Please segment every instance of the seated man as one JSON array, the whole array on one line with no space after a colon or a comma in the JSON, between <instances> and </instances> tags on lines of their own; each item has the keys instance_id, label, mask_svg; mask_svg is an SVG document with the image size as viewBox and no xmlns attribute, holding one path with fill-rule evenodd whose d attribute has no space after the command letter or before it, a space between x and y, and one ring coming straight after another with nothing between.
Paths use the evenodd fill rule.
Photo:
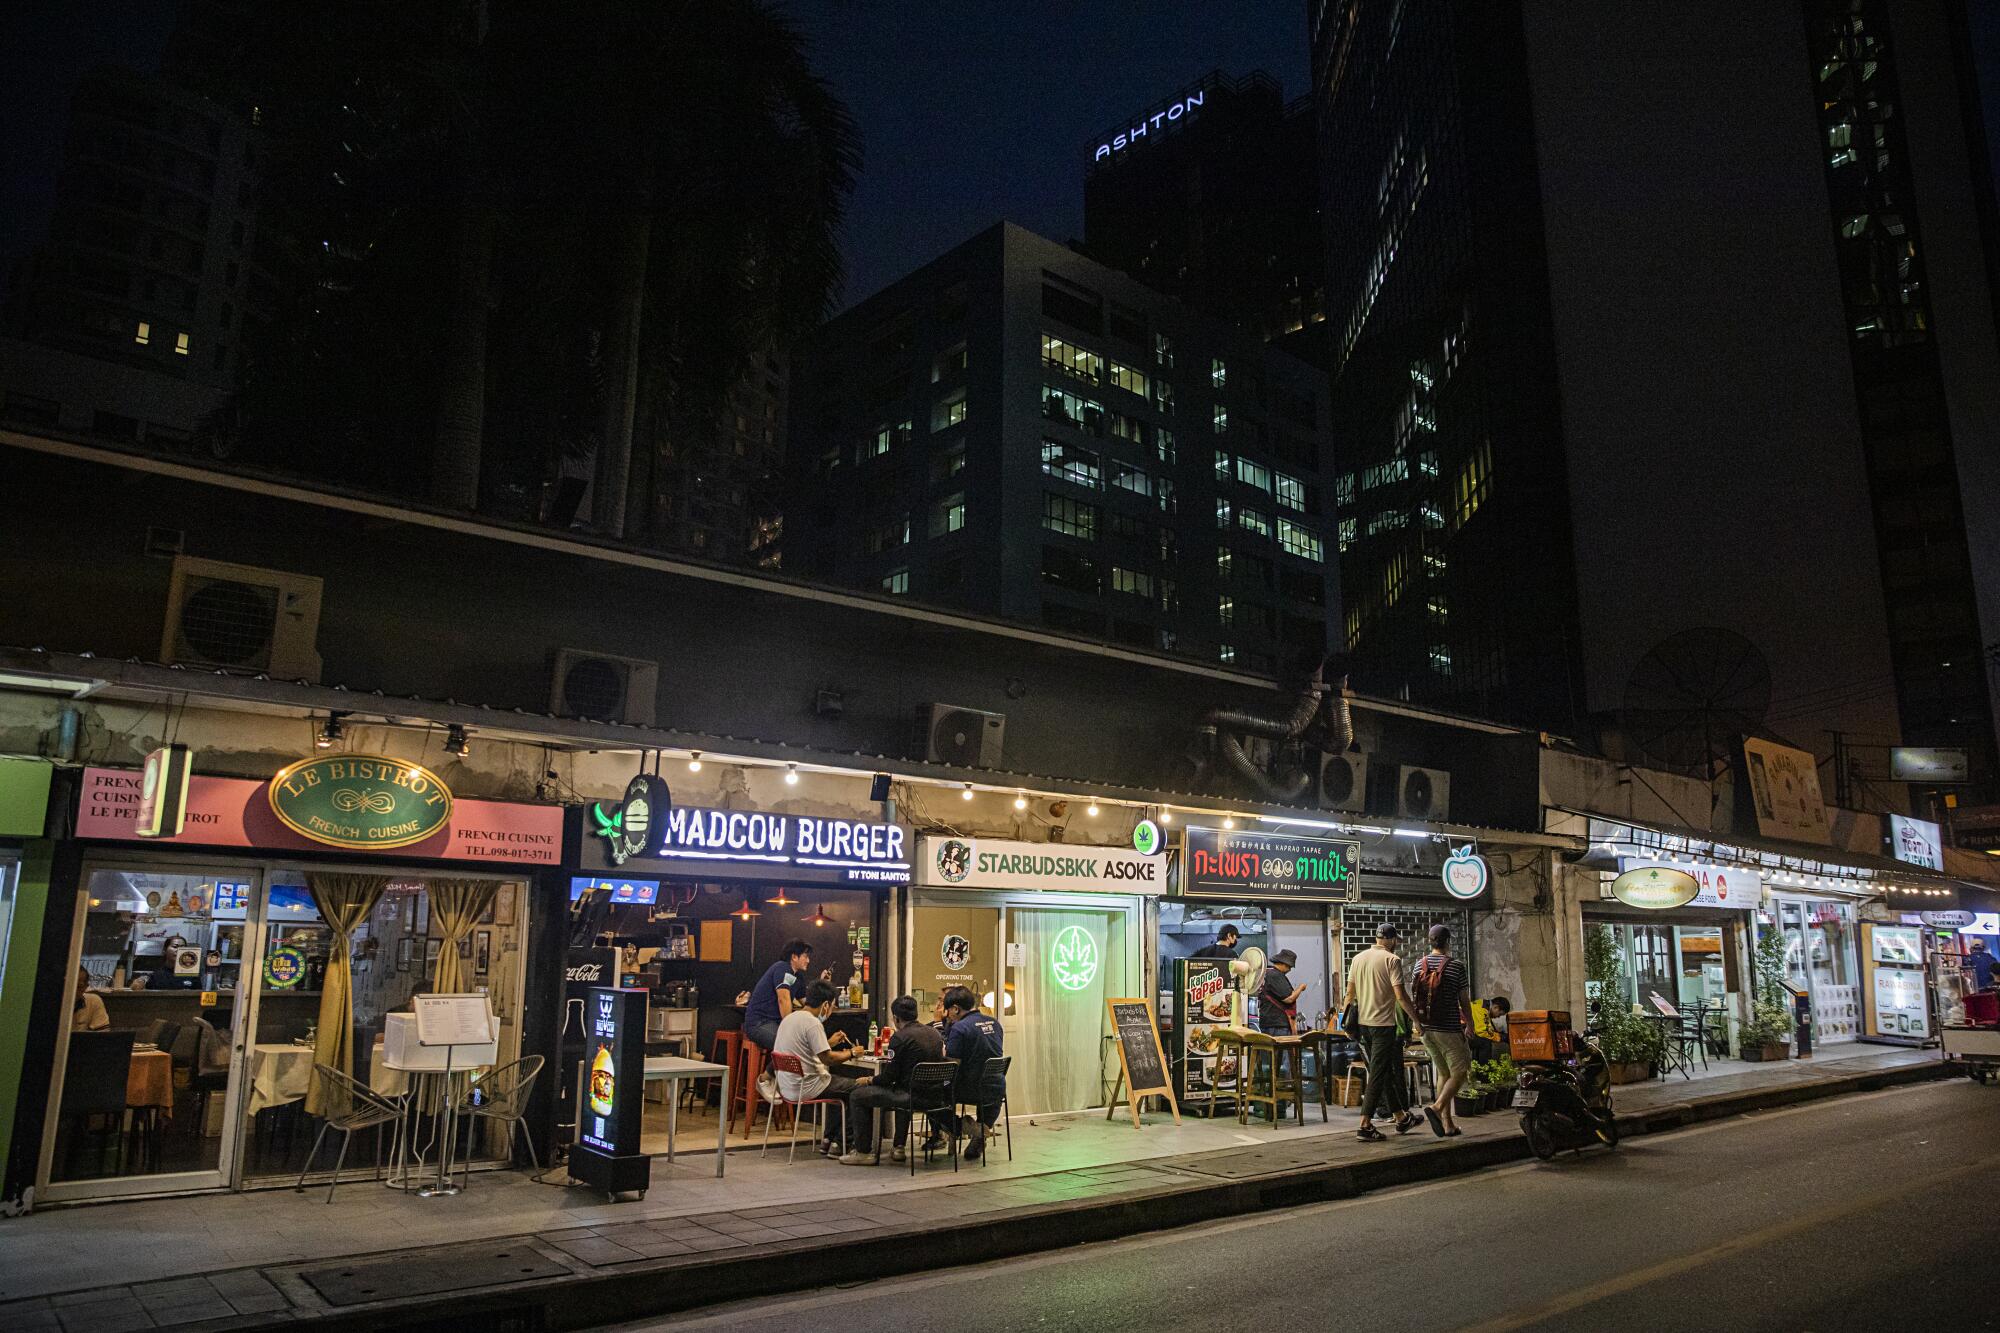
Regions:
<instances>
[{"instance_id":1,"label":"seated man","mask_svg":"<svg viewBox=\"0 0 2000 1333\"><path fill-rule=\"evenodd\" d=\"M803 1006L792 1010L778 1026L772 1053L798 1057L804 1072L801 1076L782 1071L776 1075L780 1091L788 1101L798 1102L821 1097L836 1099L825 1109L827 1137L818 1146L822 1155L835 1155L842 1140L843 1110L848 1097L860 1084L854 1079L831 1072L857 1054L845 1033L838 1033L829 1041L823 1022L832 1013L837 992L829 982L815 981L809 985Z\"/></svg>"},{"instance_id":2,"label":"seated man","mask_svg":"<svg viewBox=\"0 0 2000 1333\"><path fill-rule=\"evenodd\" d=\"M786 945L779 959L768 968L745 998L743 1033L746 1038L768 1050L773 1049L777 1031L783 1019L793 1012L808 983L806 979L812 958L812 946L801 940L795 940Z\"/></svg>"},{"instance_id":3,"label":"seated man","mask_svg":"<svg viewBox=\"0 0 2000 1333\"><path fill-rule=\"evenodd\" d=\"M897 1108L893 1161L903 1161L911 1117L909 1083L916 1065L945 1059L944 1038L931 1026L918 1022L919 1007L913 996L901 996L891 1003L891 1015L894 1028L878 1074L858 1080L860 1086L849 1096L848 1151L840 1160L849 1165L871 1165L875 1160L875 1111L883 1107Z\"/></svg>"},{"instance_id":4,"label":"seated man","mask_svg":"<svg viewBox=\"0 0 2000 1333\"><path fill-rule=\"evenodd\" d=\"M949 1026L945 1038L946 1057L959 1061L954 1097L959 1104L973 1104L978 1097L986 1060L1003 1055L1003 1034L997 1018L980 1012L976 995L967 987L956 986L945 990L944 999ZM1000 1102L978 1103L978 1112L965 1153L966 1160L975 1161L983 1154L986 1134L998 1118ZM947 1133L957 1135L961 1129L956 1112L945 1112L936 1117Z\"/></svg>"}]
</instances>

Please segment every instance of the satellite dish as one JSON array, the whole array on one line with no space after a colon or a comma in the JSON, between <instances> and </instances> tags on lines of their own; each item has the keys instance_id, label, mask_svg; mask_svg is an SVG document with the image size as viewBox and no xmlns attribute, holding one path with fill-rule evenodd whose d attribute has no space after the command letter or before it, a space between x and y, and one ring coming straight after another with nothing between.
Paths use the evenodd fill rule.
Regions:
<instances>
[{"instance_id":1,"label":"satellite dish","mask_svg":"<svg viewBox=\"0 0 2000 1333\"><path fill-rule=\"evenodd\" d=\"M1740 737L1760 732L1771 702L1772 686L1768 661L1752 641L1734 631L1716 626L1684 630L1659 642L1644 655L1628 679L1619 721L1626 739L1646 760L1661 767L1710 778L1729 760Z\"/></svg>"},{"instance_id":2,"label":"satellite dish","mask_svg":"<svg viewBox=\"0 0 2000 1333\"><path fill-rule=\"evenodd\" d=\"M1248 1001L1257 991L1267 966L1267 960L1264 951L1254 946L1248 946L1228 965L1236 990L1232 996L1230 1028L1247 1031Z\"/></svg>"}]
</instances>

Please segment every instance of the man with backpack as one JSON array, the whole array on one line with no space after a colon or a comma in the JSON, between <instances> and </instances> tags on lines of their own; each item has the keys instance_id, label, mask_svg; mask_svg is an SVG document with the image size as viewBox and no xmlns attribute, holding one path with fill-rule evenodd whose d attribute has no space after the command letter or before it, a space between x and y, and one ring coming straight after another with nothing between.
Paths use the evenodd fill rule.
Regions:
<instances>
[{"instance_id":1,"label":"man with backpack","mask_svg":"<svg viewBox=\"0 0 2000 1333\"><path fill-rule=\"evenodd\" d=\"M1372 1124L1378 1110L1385 1110L1394 1116L1393 1128L1404 1135L1423 1120L1409 1109L1402 1062L1403 1045L1397 1024L1398 1010L1409 1015L1417 1032L1423 1030L1406 988L1401 960L1395 953L1401 933L1393 923L1378 925L1374 945L1356 955L1349 965L1345 1008L1351 1020L1342 1025L1360 1041L1368 1068L1357 1138L1365 1142L1382 1142L1386 1136Z\"/></svg>"},{"instance_id":2,"label":"man with backpack","mask_svg":"<svg viewBox=\"0 0 2000 1333\"><path fill-rule=\"evenodd\" d=\"M1454 1097L1468 1076L1471 1057L1466 1031L1471 1019L1467 1002L1468 976L1464 963L1451 955L1451 930L1440 922L1429 929L1430 952L1416 964L1409 986L1415 1005L1415 1016L1423 1042L1433 1066L1436 1097L1421 1108L1435 1136L1448 1137L1460 1134L1453 1111Z\"/></svg>"}]
</instances>

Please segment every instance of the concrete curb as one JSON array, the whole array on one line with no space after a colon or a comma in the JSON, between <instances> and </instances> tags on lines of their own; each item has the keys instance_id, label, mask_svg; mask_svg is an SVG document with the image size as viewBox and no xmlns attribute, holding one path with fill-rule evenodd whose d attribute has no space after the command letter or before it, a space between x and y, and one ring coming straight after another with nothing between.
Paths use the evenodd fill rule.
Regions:
<instances>
[{"instance_id":1,"label":"concrete curb","mask_svg":"<svg viewBox=\"0 0 2000 1333\"><path fill-rule=\"evenodd\" d=\"M697 1264L666 1259L498 1289L423 1297L393 1309L375 1305L325 1312L292 1310L281 1324L245 1320L230 1327L310 1328L328 1333L480 1327L509 1333L575 1329L680 1312L708 1305L979 1263L1314 1202L1345 1199L1387 1188L1458 1175L1530 1158L1525 1139L1510 1135L1449 1144L1350 1163L1284 1169L1239 1180L1178 1181L1089 1203L1025 1207L985 1221L947 1229L902 1228L835 1235L813 1248L788 1251L781 1267L768 1254L746 1255ZM1640 1136L1742 1114L1951 1077L1955 1072L1939 1062L1840 1075L1677 1102L1618 1117L1622 1136Z\"/></svg>"}]
</instances>

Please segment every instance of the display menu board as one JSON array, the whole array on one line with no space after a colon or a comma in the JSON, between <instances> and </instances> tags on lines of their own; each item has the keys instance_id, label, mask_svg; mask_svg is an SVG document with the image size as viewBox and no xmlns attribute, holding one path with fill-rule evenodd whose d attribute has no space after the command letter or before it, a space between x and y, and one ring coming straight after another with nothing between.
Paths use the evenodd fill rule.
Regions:
<instances>
[{"instance_id":1,"label":"display menu board","mask_svg":"<svg viewBox=\"0 0 2000 1333\"><path fill-rule=\"evenodd\" d=\"M1862 922L1862 1039L1887 1043L1916 1045L1928 1040L1930 1033L1929 992L1924 961L1922 927Z\"/></svg>"},{"instance_id":2,"label":"display menu board","mask_svg":"<svg viewBox=\"0 0 2000 1333\"><path fill-rule=\"evenodd\" d=\"M640 1149L643 1103L644 1056L647 992L599 987L590 990L585 1003L584 1081L578 1127L579 1145L570 1162L573 1176L611 1192L630 1190L645 1191L651 1161Z\"/></svg>"},{"instance_id":3,"label":"display menu board","mask_svg":"<svg viewBox=\"0 0 2000 1333\"><path fill-rule=\"evenodd\" d=\"M1165 1095L1177 1123L1180 1118L1177 1100L1167 1072L1164 1052L1151 1005L1144 998L1107 998L1107 1004L1119 1053L1127 1103L1135 1126L1141 1126L1139 1099L1151 1095ZM1107 1118L1115 1113L1115 1098L1107 1108Z\"/></svg>"},{"instance_id":4,"label":"display menu board","mask_svg":"<svg viewBox=\"0 0 2000 1333\"><path fill-rule=\"evenodd\" d=\"M1173 1029L1176 1088L1182 1101L1234 1096L1237 1081L1236 1056L1220 1054L1216 1031L1230 1021L1232 984L1226 959L1183 959L1174 961L1175 999Z\"/></svg>"}]
</instances>

